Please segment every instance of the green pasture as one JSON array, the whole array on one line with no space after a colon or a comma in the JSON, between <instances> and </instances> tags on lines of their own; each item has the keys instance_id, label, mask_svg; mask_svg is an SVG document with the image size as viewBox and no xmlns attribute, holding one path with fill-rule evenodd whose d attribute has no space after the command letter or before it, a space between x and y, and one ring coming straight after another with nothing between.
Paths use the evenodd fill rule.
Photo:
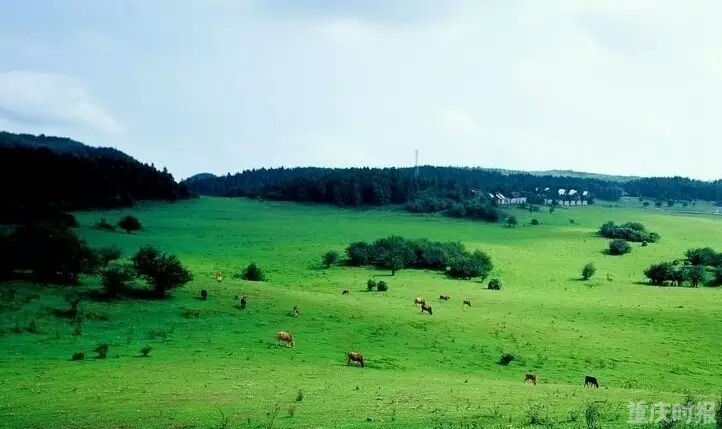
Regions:
<instances>
[{"instance_id":1,"label":"green pasture","mask_svg":"<svg viewBox=\"0 0 722 429\"><path fill-rule=\"evenodd\" d=\"M82 302L81 309L92 317L82 325L82 335L74 336L71 324L50 314L53 308L65 309L61 288L24 285L19 295L41 295L17 311L0 313L0 428L346 428L589 427L585 414L598 412L592 419L600 427L627 427L629 401L680 403L687 397L712 400L722 394L722 289L655 287L644 284L643 270L652 263L679 258L687 248L710 246L722 251L722 219L700 202L690 214L680 209L643 208L637 199L534 213L512 208L520 224L515 227L384 210L353 211L324 207L233 199L204 198L168 205L152 204L125 211L78 213L79 233L93 246L119 245L128 257L144 243L178 255L196 278L167 301ZM321 255L330 248L342 252L352 241L371 241L391 234L442 241L462 241L469 250L482 249L490 254L503 287L498 291L486 290L486 282L449 280L437 272L402 270L393 277L384 271L343 267L321 268ZM661 241L619 257L602 254L608 241L593 234L606 221L638 221L662 236ZM93 225L102 215L113 223L129 212L140 219L145 229L132 234L94 230ZM267 282L248 282L231 278L253 261L266 272ZM297 342L295 349L274 345L278 330L291 331ZM367 368L346 365L345 351L359 351L367 358ZM434 316L422 315L412 301L420 295L432 304ZM388 292L365 292L369 278L388 282ZM597 266L597 273L590 281L579 281L581 269L589 261ZM110 343L108 360L92 359L97 343ZM584 375L597 376L600 389L584 388ZM506 367L497 363L503 352L517 357ZM248 295L248 309L237 309L237 295ZM539 377L537 386L523 382L528 371ZM139 357L139 350L146 345L153 347L149 357ZM210 293L207 302L195 299L204 287ZM86 352L84 361L70 361L72 353ZM187 309L200 311L200 317L183 317ZM98 279L87 278L85 287L98 287ZM216 270L225 273L222 283L213 279ZM300 305L300 317L289 315L294 305ZM451 295L451 301L439 302L439 294ZM462 308L462 299L471 299L472 307ZM26 332L33 319L38 332ZM530 226L532 216L541 224Z\"/></svg>"}]
</instances>

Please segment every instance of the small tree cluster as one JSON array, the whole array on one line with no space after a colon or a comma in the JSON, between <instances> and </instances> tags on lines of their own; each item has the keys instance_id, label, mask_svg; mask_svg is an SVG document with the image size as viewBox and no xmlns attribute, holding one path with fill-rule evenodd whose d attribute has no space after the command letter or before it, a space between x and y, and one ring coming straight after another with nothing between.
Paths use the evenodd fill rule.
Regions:
<instances>
[{"instance_id":1,"label":"small tree cluster","mask_svg":"<svg viewBox=\"0 0 722 429\"><path fill-rule=\"evenodd\" d=\"M663 262L650 266L644 271L644 275L648 278L650 283L656 285L676 285L681 286L687 281L692 287L696 287L709 281L711 285L717 286L722 285L722 254L709 247L688 249L685 253L685 265L680 267L674 262Z\"/></svg>"},{"instance_id":2,"label":"small tree cluster","mask_svg":"<svg viewBox=\"0 0 722 429\"><path fill-rule=\"evenodd\" d=\"M480 277L484 280L493 268L491 258L485 253L479 250L470 253L460 242L435 242L425 239L409 240L399 236L390 236L385 238L379 239L372 243L362 242L356 242L349 245L346 249L346 263L351 266L372 266L389 269L393 275L399 270L405 268L416 269L445 270L448 276L455 278L468 278Z\"/></svg>"},{"instance_id":3,"label":"small tree cluster","mask_svg":"<svg viewBox=\"0 0 722 429\"><path fill-rule=\"evenodd\" d=\"M631 252L632 248L630 244L626 240L622 239L614 239L609 242L607 253L610 255L622 255Z\"/></svg>"},{"instance_id":4,"label":"small tree cluster","mask_svg":"<svg viewBox=\"0 0 722 429\"><path fill-rule=\"evenodd\" d=\"M661 237L655 232L647 231L644 225L638 222L628 222L621 225L617 225L611 221L606 222L600 227L598 232L600 236L611 239L621 239L632 242L643 242L654 243L659 241Z\"/></svg>"},{"instance_id":5,"label":"small tree cluster","mask_svg":"<svg viewBox=\"0 0 722 429\"><path fill-rule=\"evenodd\" d=\"M183 286L193 280L193 275L182 264L178 257L173 254L162 253L152 246L147 245L140 248L136 254L131 258L133 269L138 277L143 278L150 287L156 297L165 297L169 291Z\"/></svg>"},{"instance_id":6,"label":"small tree cluster","mask_svg":"<svg viewBox=\"0 0 722 429\"><path fill-rule=\"evenodd\" d=\"M466 197L459 194L451 194L441 195L431 192L425 192L415 197L415 198L404 205L406 210L413 213L440 213L446 216L457 218L465 218L495 223L504 218L504 213L489 199L477 196L470 196Z\"/></svg>"},{"instance_id":7,"label":"small tree cluster","mask_svg":"<svg viewBox=\"0 0 722 429\"><path fill-rule=\"evenodd\" d=\"M583 280L589 280L595 274L597 270L595 266L592 262L589 262L583 267L581 275Z\"/></svg>"}]
</instances>

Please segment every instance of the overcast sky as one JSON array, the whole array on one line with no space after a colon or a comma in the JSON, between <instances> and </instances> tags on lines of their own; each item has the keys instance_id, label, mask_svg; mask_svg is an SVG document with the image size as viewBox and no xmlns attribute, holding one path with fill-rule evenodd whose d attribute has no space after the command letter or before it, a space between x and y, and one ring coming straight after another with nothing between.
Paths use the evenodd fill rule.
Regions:
<instances>
[{"instance_id":1,"label":"overcast sky","mask_svg":"<svg viewBox=\"0 0 722 429\"><path fill-rule=\"evenodd\" d=\"M0 0L0 130L68 136L94 146L114 146L143 161L167 167L179 180L198 172L225 173L266 166L406 166L414 164L414 150L418 148L420 164L477 166L518 169L560 169L634 175L681 175L707 179L721 177L722 125L722 2L713 0L415 0Z\"/></svg>"}]
</instances>

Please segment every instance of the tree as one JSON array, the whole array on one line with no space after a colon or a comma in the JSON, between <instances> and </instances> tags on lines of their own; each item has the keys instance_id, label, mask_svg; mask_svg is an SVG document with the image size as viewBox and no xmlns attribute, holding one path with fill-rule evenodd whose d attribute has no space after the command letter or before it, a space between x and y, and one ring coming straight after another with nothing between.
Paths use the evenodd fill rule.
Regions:
<instances>
[{"instance_id":1,"label":"tree","mask_svg":"<svg viewBox=\"0 0 722 429\"><path fill-rule=\"evenodd\" d=\"M131 215L127 215L118 222L118 226L122 229L126 231L129 235L131 232L141 230L142 226L140 222L136 217Z\"/></svg>"},{"instance_id":2,"label":"tree","mask_svg":"<svg viewBox=\"0 0 722 429\"><path fill-rule=\"evenodd\" d=\"M646 208L650 205L649 201L644 201L643 204L644 207Z\"/></svg>"},{"instance_id":3,"label":"tree","mask_svg":"<svg viewBox=\"0 0 722 429\"><path fill-rule=\"evenodd\" d=\"M655 207L660 208L662 206L662 202L660 201L656 201L655 203Z\"/></svg>"},{"instance_id":4,"label":"tree","mask_svg":"<svg viewBox=\"0 0 722 429\"><path fill-rule=\"evenodd\" d=\"M179 259L176 255L162 253L151 246L143 246L131 259L133 264L133 268L138 276L144 278L153 291L155 296L159 298L165 297L169 291L183 286L193 280L193 275L184 267Z\"/></svg>"},{"instance_id":5,"label":"tree","mask_svg":"<svg viewBox=\"0 0 722 429\"><path fill-rule=\"evenodd\" d=\"M387 264L389 268L391 271L391 275L393 276L400 270L404 268L404 261L402 257L398 255L390 255L388 258Z\"/></svg>"},{"instance_id":6,"label":"tree","mask_svg":"<svg viewBox=\"0 0 722 429\"><path fill-rule=\"evenodd\" d=\"M583 280L588 280L596 273L596 269L595 265L591 262L589 262L583 267L582 272L582 276Z\"/></svg>"},{"instance_id":7,"label":"tree","mask_svg":"<svg viewBox=\"0 0 722 429\"><path fill-rule=\"evenodd\" d=\"M615 239L609 242L608 253L611 255L622 255L628 253L632 250L631 246L626 240L620 239Z\"/></svg>"},{"instance_id":8,"label":"tree","mask_svg":"<svg viewBox=\"0 0 722 429\"><path fill-rule=\"evenodd\" d=\"M120 259L122 255L122 249L117 246L110 246L96 249L96 253L98 261L100 268L106 268L110 262Z\"/></svg>"},{"instance_id":9,"label":"tree","mask_svg":"<svg viewBox=\"0 0 722 429\"><path fill-rule=\"evenodd\" d=\"M673 281L674 277L675 268L673 264L669 262L663 262L654 264L644 270L644 274L649 280L651 284L656 285L664 285L666 282Z\"/></svg>"},{"instance_id":10,"label":"tree","mask_svg":"<svg viewBox=\"0 0 722 429\"><path fill-rule=\"evenodd\" d=\"M326 266L328 268L339 260L340 256L340 255L337 251L333 250L330 250L324 254L323 257L323 262Z\"/></svg>"},{"instance_id":11,"label":"tree","mask_svg":"<svg viewBox=\"0 0 722 429\"><path fill-rule=\"evenodd\" d=\"M533 226L539 225L539 220L535 218L534 217L531 221L531 225L535 225Z\"/></svg>"},{"instance_id":12,"label":"tree","mask_svg":"<svg viewBox=\"0 0 722 429\"><path fill-rule=\"evenodd\" d=\"M697 287L701 284L705 283L707 279L707 275L705 267L700 265L695 265L690 267L685 267L686 274L685 276L690 282L692 287Z\"/></svg>"},{"instance_id":13,"label":"tree","mask_svg":"<svg viewBox=\"0 0 722 429\"><path fill-rule=\"evenodd\" d=\"M514 215L510 215L509 217L508 215L506 222L507 224L510 228L515 226L518 224L518 220L517 219Z\"/></svg>"},{"instance_id":14,"label":"tree","mask_svg":"<svg viewBox=\"0 0 722 429\"><path fill-rule=\"evenodd\" d=\"M103 287L106 298L114 299L117 298L130 288L128 283L134 278L133 272L121 267L111 267L101 272L101 284Z\"/></svg>"},{"instance_id":15,"label":"tree","mask_svg":"<svg viewBox=\"0 0 722 429\"><path fill-rule=\"evenodd\" d=\"M484 281L492 270L493 266L491 259L484 251L476 250L469 256L460 257L452 261L447 270L447 275L452 278L469 280L473 278L481 278L481 281Z\"/></svg>"}]
</instances>

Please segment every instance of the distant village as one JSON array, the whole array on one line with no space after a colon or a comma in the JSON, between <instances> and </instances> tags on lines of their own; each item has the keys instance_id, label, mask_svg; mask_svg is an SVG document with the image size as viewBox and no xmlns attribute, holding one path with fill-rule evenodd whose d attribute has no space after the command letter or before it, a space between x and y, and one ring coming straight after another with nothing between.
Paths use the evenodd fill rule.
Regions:
<instances>
[{"instance_id":1,"label":"distant village","mask_svg":"<svg viewBox=\"0 0 722 429\"><path fill-rule=\"evenodd\" d=\"M580 193L574 189L567 190L565 189L558 189L556 198L550 198L546 197L544 200L544 204L554 204L555 200L559 206L584 206L588 204L589 194L586 190ZM508 197L498 192L496 193L488 193L488 196L499 205L527 204L527 197L517 192L512 192L509 197ZM546 187L543 191L543 194L548 196L550 193L550 188ZM540 191L537 187L536 192Z\"/></svg>"}]
</instances>

